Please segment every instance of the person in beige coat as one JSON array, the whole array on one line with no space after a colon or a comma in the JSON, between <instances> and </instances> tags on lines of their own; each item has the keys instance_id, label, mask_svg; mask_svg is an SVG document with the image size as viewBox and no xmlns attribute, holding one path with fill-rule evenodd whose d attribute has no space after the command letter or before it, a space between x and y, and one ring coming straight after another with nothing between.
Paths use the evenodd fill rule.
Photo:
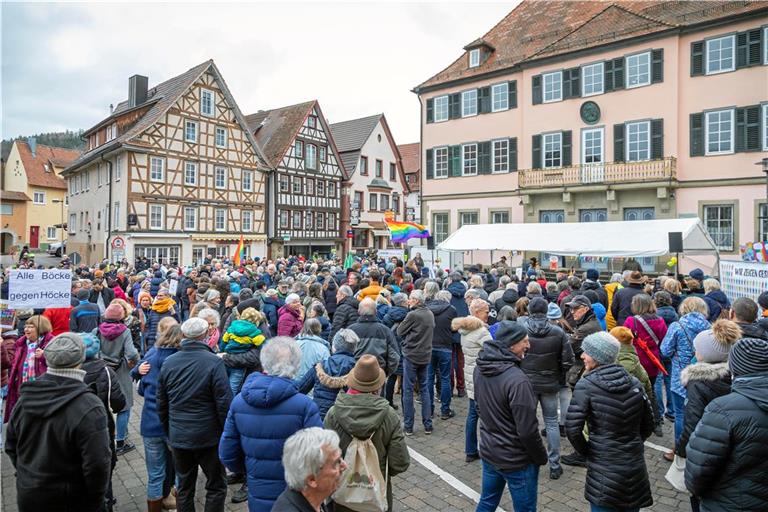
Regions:
<instances>
[{"instance_id":1,"label":"person in beige coat","mask_svg":"<svg viewBox=\"0 0 768 512\"><path fill-rule=\"evenodd\" d=\"M464 355L464 372L466 389L469 399L468 413L465 428L465 453L467 462L471 462L479 459L478 442L477 434L478 418L474 394L473 375L478 354L486 341L492 340L487 324L489 309L488 303L481 299L476 299L471 302L469 309L470 316L453 319L452 324L452 329L459 332L461 336L461 344Z\"/></svg>"}]
</instances>

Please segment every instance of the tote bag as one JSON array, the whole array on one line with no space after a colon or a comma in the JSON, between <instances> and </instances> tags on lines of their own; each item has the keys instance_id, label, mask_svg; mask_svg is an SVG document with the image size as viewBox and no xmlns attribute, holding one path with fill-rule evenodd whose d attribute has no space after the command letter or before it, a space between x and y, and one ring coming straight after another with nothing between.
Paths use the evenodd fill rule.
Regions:
<instances>
[{"instance_id":1,"label":"tote bag","mask_svg":"<svg viewBox=\"0 0 768 512\"><path fill-rule=\"evenodd\" d=\"M685 485L684 476L686 461L686 459L676 455L665 476L666 480L672 485L672 487L681 492L688 493L688 491Z\"/></svg>"},{"instance_id":2,"label":"tote bag","mask_svg":"<svg viewBox=\"0 0 768 512\"><path fill-rule=\"evenodd\" d=\"M363 440L354 437L347 449L344 459L348 467L342 478L342 482L339 488L333 495L333 501L338 504L357 512L385 512L387 508L387 491L386 476L381 474L377 449L370 438Z\"/></svg>"}]
</instances>

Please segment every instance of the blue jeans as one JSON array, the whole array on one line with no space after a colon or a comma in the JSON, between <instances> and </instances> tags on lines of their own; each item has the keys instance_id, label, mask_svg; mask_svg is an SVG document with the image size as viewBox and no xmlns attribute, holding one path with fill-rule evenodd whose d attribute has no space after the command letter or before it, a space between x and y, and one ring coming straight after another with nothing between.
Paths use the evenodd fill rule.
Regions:
<instances>
[{"instance_id":1,"label":"blue jeans","mask_svg":"<svg viewBox=\"0 0 768 512\"><path fill-rule=\"evenodd\" d=\"M552 470L560 467L560 435L558 419L558 393L541 393L536 395L537 400L540 404L545 425L548 449L548 455L549 465Z\"/></svg>"},{"instance_id":2,"label":"blue jeans","mask_svg":"<svg viewBox=\"0 0 768 512\"><path fill-rule=\"evenodd\" d=\"M404 358L404 365L402 399L403 404L404 426L405 430L412 430L415 418L414 397L414 392L415 384L417 381L420 389L421 405L421 411L422 421L425 429L432 430L431 406L427 375L429 364L416 365L406 358Z\"/></svg>"},{"instance_id":3,"label":"blue jeans","mask_svg":"<svg viewBox=\"0 0 768 512\"><path fill-rule=\"evenodd\" d=\"M437 367L439 373L440 385L441 414L449 414L452 395L450 380L452 350L439 348L432 350L432 360L429 366L427 379L429 384L430 403L432 404L432 413L434 413L434 400L435 388L434 384L435 376L435 370Z\"/></svg>"},{"instance_id":4,"label":"blue jeans","mask_svg":"<svg viewBox=\"0 0 768 512\"><path fill-rule=\"evenodd\" d=\"M465 425L465 455L478 455L478 437L477 433L478 421L478 417L476 403L473 399L469 400L467 419Z\"/></svg>"},{"instance_id":5,"label":"blue jeans","mask_svg":"<svg viewBox=\"0 0 768 512\"><path fill-rule=\"evenodd\" d=\"M173 464L172 455L163 437L144 437L145 461L147 472L147 500L157 500L165 497L164 490L164 483L166 479L168 465Z\"/></svg>"},{"instance_id":6,"label":"blue jeans","mask_svg":"<svg viewBox=\"0 0 768 512\"><path fill-rule=\"evenodd\" d=\"M116 418L116 432L115 441L123 441L126 439L128 432L128 427L130 416L130 409L117 413Z\"/></svg>"},{"instance_id":7,"label":"blue jeans","mask_svg":"<svg viewBox=\"0 0 768 512\"><path fill-rule=\"evenodd\" d=\"M560 408L559 415L559 425L564 426L565 424L566 417L571 398L571 392L569 386L565 385L566 386L561 386L558 392L559 408Z\"/></svg>"},{"instance_id":8,"label":"blue jeans","mask_svg":"<svg viewBox=\"0 0 768 512\"><path fill-rule=\"evenodd\" d=\"M227 368L228 377L230 386L233 396L237 394L240 390L242 386L244 380L245 374L245 368Z\"/></svg>"},{"instance_id":9,"label":"blue jeans","mask_svg":"<svg viewBox=\"0 0 768 512\"><path fill-rule=\"evenodd\" d=\"M657 377L654 386L654 392L656 396L659 414L659 418L663 419L665 412L664 403L662 399L662 391L665 390L666 402L666 413L669 415L674 415L674 411L671 396L671 378L669 374L671 365L665 364L668 374L664 376L661 372Z\"/></svg>"},{"instance_id":10,"label":"blue jeans","mask_svg":"<svg viewBox=\"0 0 768 512\"><path fill-rule=\"evenodd\" d=\"M514 512L535 512L537 504L537 492L539 468L535 464L530 464L520 470L511 472L503 472L497 469L491 464L483 459L482 488L481 496L475 512L495 512L500 502L505 484L508 485L512 500Z\"/></svg>"},{"instance_id":11,"label":"blue jeans","mask_svg":"<svg viewBox=\"0 0 768 512\"><path fill-rule=\"evenodd\" d=\"M593 512L639 512L640 508L623 508L621 509L608 507L604 507L596 505L590 503L590 511Z\"/></svg>"},{"instance_id":12,"label":"blue jeans","mask_svg":"<svg viewBox=\"0 0 768 512\"><path fill-rule=\"evenodd\" d=\"M672 391L671 395L675 419L674 420L674 434L675 442L676 444L682 434L684 421L685 397L682 396L673 391Z\"/></svg>"}]
</instances>

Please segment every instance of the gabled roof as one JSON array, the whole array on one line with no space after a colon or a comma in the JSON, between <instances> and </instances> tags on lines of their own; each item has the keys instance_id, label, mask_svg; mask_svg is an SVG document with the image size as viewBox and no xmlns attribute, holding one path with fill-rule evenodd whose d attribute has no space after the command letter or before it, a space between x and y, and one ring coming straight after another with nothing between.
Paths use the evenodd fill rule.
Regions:
<instances>
[{"instance_id":1,"label":"gabled roof","mask_svg":"<svg viewBox=\"0 0 768 512\"><path fill-rule=\"evenodd\" d=\"M71 172L102 154L113 150L127 143L157 122L202 75L210 69L216 77L224 95L235 114L236 120L240 123L256 154L262 165L266 167L266 162L247 127L246 122L215 63L210 59L148 90L147 99L143 104L137 105L135 109L149 107L139 120L129 129L120 135L116 139L84 153L80 159L72 164L65 172ZM114 112L105 120L100 121L95 127L103 125L106 121L135 108L128 108L127 101L119 103Z\"/></svg>"},{"instance_id":2,"label":"gabled roof","mask_svg":"<svg viewBox=\"0 0 768 512\"><path fill-rule=\"evenodd\" d=\"M341 153L345 153L349 151L359 151L368 139L383 115L384 114L377 114L367 117L334 123L330 125L331 131L338 149Z\"/></svg>"},{"instance_id":3,"label":"gabled roof","mask_svg":"<svg viewBox=\"0 0 768 512\"><path fill-rule=\"evenodd\" d=\"M463 79L479 78L486 74L523 66L540 59L564 55L580 50L601 46L641 36L650 36L673 30L679 30L717 20L768 10L768 1L650 0L596 0L592 1L542 0L524 0L483 36L469 45L482 41L495 49L479 67L469 68L465 52L459 56L453 63L415 88L415 92L427 92Z\"/></svg>"},{"instance_id":4,"label":"gabled roof","mask_svg":"<svg viewBox=\"0 0 768 512\"><path fill-rule=\"evenodd\" d=\"M67 190L66 181L56 174L54 167L66 167L76 160L81 154L80 150L55 147L37 144L34 157L26 140L16 140L17 149L26 173L29 186L52 188Z\"/></svg>"},{"instance_id":5,"label":"gabled roof","mask_svg":"<svg viewBox=\"0 0 768 512\"><path fill-rule=\"evenodd\" d=\"M31 199L24 192L0 190L0 200L5 201L30 201Z\"/></svg>"},{"instance_id":6,"label":"gabled roof","mask_svg":"<svg viewBox=\"0 0 768 512\"><path fill-rule=\"evenodd\" d=\"M404 173L407 174L418 173L420 169L420 142L405 144L398 146L402 159Z\"/></svg>"},{"instance_id":7,"label":"gabled roof","mask_svg":"<svg viewBox=\"0 0 768 512\"><path fill-rule=\"evenodd\" d=\"M249 130L253 135L257 143L271 166L276 167L280 162L317 101L313 100L294 105L267 110L261 110L257 113L244 116Z\"/></svg>"}]
</instances>

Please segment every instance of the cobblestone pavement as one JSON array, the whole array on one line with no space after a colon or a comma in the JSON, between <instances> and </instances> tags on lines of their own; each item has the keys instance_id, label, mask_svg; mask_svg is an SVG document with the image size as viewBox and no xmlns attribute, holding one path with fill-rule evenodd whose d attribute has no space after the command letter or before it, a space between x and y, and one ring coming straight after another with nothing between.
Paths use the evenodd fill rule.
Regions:
<instances>
[{"instance_id":1,"label":"cobblestone pavement","mask_svg":"<svg viewBox=\"0 0 768 512\"><path fill-rule=\"evenodd\" d=\"M480 490L482 472L480 462L464 463L464 436L463 431L468 399L454 397L452 406L457 416L447 421L435 420L434 434L427 436L421 428L418 407L415 434L406 440L413 453L410 468L405 474L394 477L393 484L396 511L440 512L473 511L476 505L468 495L476 497ZM138 431L143 398L136 396L131 417L129 438L137 445L137 449L119 459L113 478L114 493L118 501L115 510L119 512L137 512L146 510L144 450ZM565 473L558 481L550 481L545 467L540 471L538 510L558 512L588 510L589 506L583 496L585 469L563 466ZM666 512L689 510L687 496L674 490L663 478L669 465L662 459L660 450L646 446L645 455L653 493L654 505L644 510ZM8 512L17 511L14 472L7 455L3 454L1 462L2 468L2 510ZM658 448L672 446L671 423L665 422L663 439L653 436L647 440ZM201 474L197 490L198 511L203 509L204 481ZM247 511L247 504L232 504L228 501L226 511ZM500 506L506 512L512 511L510 496L506 492ZM567 440L562 440L561 454L570 453L572 449ZM237 486L230 486L230 494L236 490Z\"/></svg>"}]
</instances>

